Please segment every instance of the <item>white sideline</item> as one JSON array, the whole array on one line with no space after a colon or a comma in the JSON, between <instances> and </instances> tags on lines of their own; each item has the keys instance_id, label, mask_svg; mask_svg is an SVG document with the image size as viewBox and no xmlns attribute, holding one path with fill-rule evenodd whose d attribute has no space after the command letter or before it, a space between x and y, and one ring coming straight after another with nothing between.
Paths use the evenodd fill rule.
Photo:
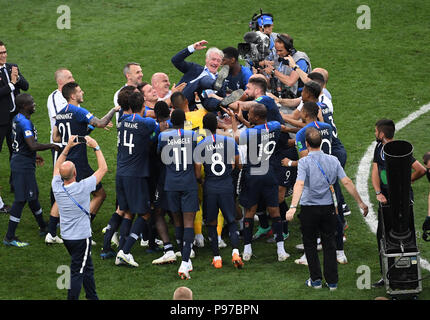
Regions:
<instances>
[{"instance_id":1,"label":"white sideline","mask_svg":"<svg viewBox=\"0 0 430 320\"><path fill-rule=\"evenodd\" d=\"M377 226L377 216L373 210L373 206L370 200L368 191L369 187L368 185L369 175L370 175L374 149L376 145L375 140L368 148L360 161L356 176L356 183L357 189L360 195L363 200L369 207L369 212L366 218L363 218L368 225L373 233L376 234ZM396 124L396 132L400 130L416 119L430 110L430 102L429 104L424 105L419 109L397 123ZM430 271L430 263L425 259L421 257L420 262L421 267L429 271Z\"/></svg>"}]
</instances>

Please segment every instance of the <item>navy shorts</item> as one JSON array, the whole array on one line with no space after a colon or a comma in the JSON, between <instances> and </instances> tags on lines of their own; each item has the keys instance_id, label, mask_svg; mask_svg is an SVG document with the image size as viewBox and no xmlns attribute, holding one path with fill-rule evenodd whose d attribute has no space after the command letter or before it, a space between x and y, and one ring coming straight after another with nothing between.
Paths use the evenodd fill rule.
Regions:
<instances>
[{"instance_id":1,"label":"navy shorts","mask_svg":"<svg viewBox=\"0 0 430 320\"><path fill-rule=\"evenodd\" d=\"M189 190L185 191L165 191L166 196L169 210L173 213L186 212L197 212L199 209L199 203L198 190Z\"/></svg>"},{"instance_id":2,"label":"navy shorts","mask_svg":"<svg viewBox=\"0 0 430 320\"><path fill-rule=\"evenodd\" d=\"M262 202L268 207L278 207L278 182L275 175L271 169L266 175L251 175L248 173L244 174L242 173L243 184L239 198L239 202L243 207L248 209Z\"/></svg>"},{"instance_id":3,"label":"navy shorts","mask_svg":"<svg viewBox=\"0 0 430 320\"><path fill-rule=\"evenodd\" d=\"M11 174L12 180L12 184L14 188L15 201L20 202L30 201L38 199L39 192L37 183L36 178L35 171L30 171L22 172L12 171Z\"/></svg>"},{"instance_id":4,"label":"navy shorts","mask_svg":"<svg viewBox=\"0 0 430 320\"><path fill-rule=\"evenodd\" d=\"M235 202L235 197L233 193L215 193L209 192L204 194L203 201L203 215L205 218L205 222L208 223L217 220L220 209L227 223L233 223L235 220L236 211Z\"/></svg>"},{"instance_id":5,"label":"navy shorts","mask_svg":"<svg viewBox=\"0 0 430 320\"><path fill-rule=\"evenodd\" d=\"M283 158L288 158L294 161L298 160L297 152L293 153L288 149L286 150L282 150L273 155L275 159L274 164L274 170L276 173L279 186L282 186L288 188L293 188L296 181L297 175L297 167L288 167L282 166L281 162Z\"/></svg>"},{"instance_id":6,"label":"navy shorts","mask_svg":"<svg viewBox=\"0 0 430 320\"><path fill-rule=\"evenodd\" d=\"M79 182L79 181L87 178L94 174L94 170L92 169L88 163L89 162L85 163L74 162L76 169L76 181ZM95 192L96 191L101 190L102 186L101 182L97 184Z\"/></svg>"},{"instance_id":7,"label":"navy shorts","mask_svg":"<svg viewBox=\"0 0 430 320\"><path fill-rule=\"evenodd\" d=\"M116 175L116 190L118 205L121 210L125 211L129 211L133 214L142 214L150 212L150 205L149 192L148 187L147 178L139 177L130 177L120 176Z\"/></svg>"}]
</instances>

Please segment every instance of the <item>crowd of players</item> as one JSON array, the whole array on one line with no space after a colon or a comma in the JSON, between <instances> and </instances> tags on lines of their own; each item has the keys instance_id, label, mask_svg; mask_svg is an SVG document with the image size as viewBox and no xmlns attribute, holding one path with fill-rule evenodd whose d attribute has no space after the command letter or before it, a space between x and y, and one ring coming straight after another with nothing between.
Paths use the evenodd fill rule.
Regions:
<instances>
[{"instance_id":1,"label":"crowd of players","mask_svg":"<svg viewBox=\"0 0 430 320\"><path fill-rule=\"evenodd\" d=\"M185 75L172 88L168 75L161 72L153 74L151 83L143 82L143 72L139 63L129 63L122 69L127 83L114 94L114 106L101 120L82 106L84 93L68 69L57 69L55 76L58 87L48 98L47 102L51 128L51 144L38 144L36 131L29 118L34 111L34 101L30 95L22 94L15 100L19 113L13 123L14 153L23 155L13 162L14 171L21 171L20 182L26 192L15 192L14 212L11 216L4 244L20 247L29 245L16 237L15 232L25 203L29 202L47 244L63 243L57 232L57 226L61 217L51 192L52 206L48 226L42 218L40 205L37 199L37 183L27 177L25 168L32 167L40 160L34 151L51 149L54 163L71 136L87 136L96 128L113 127L112 119L116 115L117 139L116 202L117 208L103 230L104 238L101 259L115 258L115 265L126 264L139 267L131 253L133 245L140 239L142 244L155 251L162 247L164 252L153 264L173 263L180 257L182 261L178 273L182 279L189 279L195 252L192 246L203 247L205 243L202 230L203 220L214 258L212 263L215 268L222 268L222 260L219 249L227 246L221 235L228 235L232 252L232 263L239 269L252 258L252 241L261 238L276 244L278 261L285 261L289 256L283 247L289 231L285 215L289 207L286 200L291 195L297 174L298 159L307 156L305 133L308 127L316 128L322 136L321 150L337 157L343 168L346 163L346 151L340 140L334 120L332 98L327 88L328 72L322 68L312 69L309 57L303 52L295 50L290 35L273 33L273 17L263 15L259 21L260 31L270 37L270 55L256 65L250 60L245 67L239 63L239 51L233 47L208 49L204 66L186 60L194 51L206 49L206 40L199 41L178 52L171 60L174 66ZM345 264L347 260L343 247L344 229L348 226L344 217L350 212L337 182L334 186L338 205L336 242L338 263ZM68 152L67 159L75 163L78 181L94 173L88 162L86 145L82 143ZM90 216L92 222L107 196L101 182L93 194L90 206ZM169 238L167 215L173 221L176 244ZM305 253L296 263L308 265ZM37 148L27 147L28 139L37 144ZM260 222L257 231L253 235L254 221ZM245 247L239 253L241 238ZM21 206L16 208L17 198Z\"/></svg>"}]
</instances>

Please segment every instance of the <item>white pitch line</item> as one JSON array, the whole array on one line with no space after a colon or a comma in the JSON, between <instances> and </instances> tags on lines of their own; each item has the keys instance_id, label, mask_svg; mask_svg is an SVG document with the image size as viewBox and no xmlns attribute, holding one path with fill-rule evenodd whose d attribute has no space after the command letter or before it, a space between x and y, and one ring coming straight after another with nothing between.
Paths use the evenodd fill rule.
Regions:
<instances>
[{"instance_id":1,"label":"white pitch line","mask_svg":"<svg viewBox=\"0 0 430 320\"><path fill-rule=\"evenodd\" d=\"M376 234L377 228L377 216L374 211L373 206L370 200L368 189L369 189L368 183L373 157L374 150L376 143L374 140L368 148L360 161L356 176L356 183L357 189L362 199L369 207L369 212L366 218L363 218L368 225L373 233ZM430 102L429 104L424 105L419 109L400 121L396 125L396 132L400 130L416 119L430 110ZM430 271L430 264L425 258L420 258L421 267L429 271Z\"/></svg>"}]
</instances>

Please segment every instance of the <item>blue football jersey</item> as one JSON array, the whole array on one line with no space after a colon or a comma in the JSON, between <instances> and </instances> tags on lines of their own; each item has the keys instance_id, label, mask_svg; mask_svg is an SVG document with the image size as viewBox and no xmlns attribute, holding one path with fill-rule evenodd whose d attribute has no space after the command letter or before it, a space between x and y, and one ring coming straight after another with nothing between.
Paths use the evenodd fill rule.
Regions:
<instances>
[{"instance_id":1,"label":"blue football jersey","mask_svg":"<svg viewBox=\"0 0 430 320\"><path fill-rule=\"evenodd\" d=\"M122 122L119 122L117 130L118 132L118 141L117 145L118 149L117 158L117 175L122 176L149 177L150 173L149 166L150 140L156 126L155 120L150 118L143 118L137 114L132 114L122 118Z\"/></svg>"},{"instance_id":2,"label":"blue football jersey","mask_svg":"<svg viewBox=\"0 0 430 320\"><path fill-rule=\"evenodd\" d=\"M197 181L195 176L193 155L196 144L195 134L194 131L181 129L170 129L160 133L158 137L158 144L157 149L160 154L161 152L161 158L166 167L166 173L164 189L166 191L178 191L197 190Z\"/></svg>"},{"instance_id":3,"label":"blue football jersey","mask_svg":"<svg viewBox=\"0 0 430 320\"><path fill-rule=\"evenodd\" d=\"M326 123L317 121L313 121L307 125L297 132L296 137L296 145L299 152L304 151L302 150L307 150L305 133L307 128L312 127L316 128L321 134L322 139L321 148L322 151L327 154L332 154L332 129L330 125Z\"/></svg>"},{"instance_id":4,"label":"blue football jersey","mask_svg":"<svg viewBox=\"0 0 430 320\"><path fill-rule=\"evenodd\" d=\"M28 119L22 114L18 113L13 119L12 124L12 131L11 135L12 139L12 147L13 151L11 160L10 165L12 171L18 171L35 170L36 152L31 150L27 143L25 139L30 137L34 137L37 142L37 131L32 122Z\"/></svg>"},{"instance_id":5,"label":"blue football jersey","mask_svg":"<svg viewBox=\"0 0 430 320\"><path fill-rule=\"evenodd\" d=\"M64 148L66 146L71 135L86 136L88 131L88 125L90 121L94 116L87 110L81 107L76 106L71 104L69 104L59 112L56 116L56 125L61 136L61 143ZM84 163L88 161L87 156L87 149L86 144L81 143L70 149L68 154L67 159L75 163L77 162Z\"/></svg>"},{"instance_id":6,"label":"blue football jersey","mask_svg":"<svg viewBox=\"0 0 430 320\"><path fill-rule=\"evenodd\" d=\"M333 114L329 107L325 104L321 102L317 102L317 104L320 108L321 109L324 122L328 124L332 127L332 152L331 154L335 155L339 152L343 151L344 147L342 143L338 137L337 130L337 129L334 122L333 115Z\"/></svg>"},{"instance_id":7,"label":"blue football jersey","mask_svg":"<svg viewBox=\"0 0 430 320\"><path fill-rule=\"evenodd\" d=\"M278 107L274 99L268 96L262 96L256 99L255 100L255 101L266 106L267 110L267 122L274 121L278 121L281 125L285 125L285 122L281 115ZM281 149L288 149L288 140L291 139L291 138L288 132L281 132L279 138L279 142L278 140L277 144L275 152Z\"/></svg>"},{"instance_id":8,"label":"blue football jersey","mask_svg":"<svg viewBox=\"0 0 430 320\"><path fill-rule=\"evenodd\" d=\"M202 163L204 168L205 176L204 191L214 193L233 193L234 191L232 176L233 167L232 165L235 161L235 156L239 154L238 147L234 139L226 136L216 134L208 136L197 145L196 152L197 157L196 162Z\"/></svg>"},{"instance_id":9,"label":"blue football jersey","mask_svg":"<svg viewBox=\"0 0 430 320\"><path fill-rule=\"evenodd\" d=\"M271 168L274 164L275 158L271 157L274 152L279 139L281 126L279 122L275 121L271 121L266 123L249 128L242 132L239 139L239 144L245 144L247 148L246 166L245 164L243 169L248 170L251 168L262 169L261 174L265 174L267 171L266 167L268 164ZM259 170L253 170L256 175Z\"/></svg>"}]
</instances>

